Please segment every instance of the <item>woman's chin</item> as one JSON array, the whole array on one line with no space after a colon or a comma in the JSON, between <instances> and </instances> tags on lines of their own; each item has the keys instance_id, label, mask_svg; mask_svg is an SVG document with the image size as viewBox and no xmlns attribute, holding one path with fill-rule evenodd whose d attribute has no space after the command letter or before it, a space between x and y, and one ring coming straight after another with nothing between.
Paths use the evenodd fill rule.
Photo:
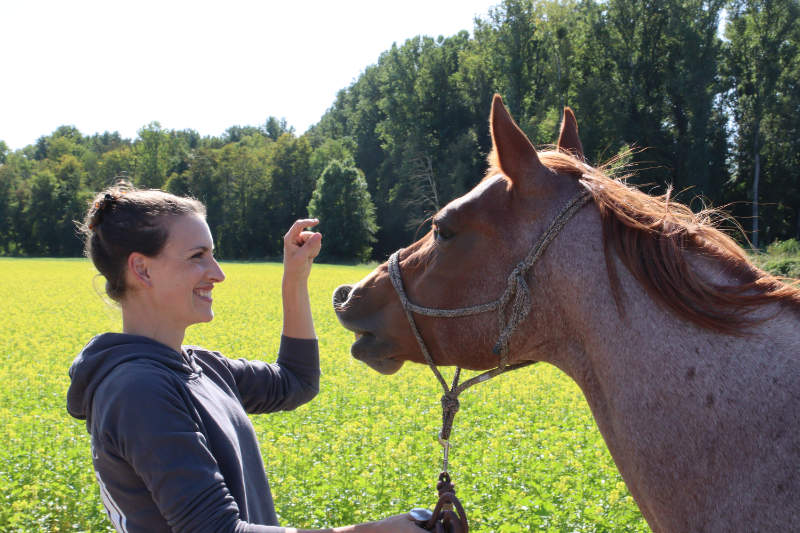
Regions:
<instances>
[{"instance_id":1,"label":"woman's chin","mask_svg":"<svg viewBox=\"0 0 800 533\"><path fill-rule=\"evenodd\" d=\"M209 310L203 310L196 313L195 314L192 321L190 325L211 322L215 316L212 310L208 309Z\"/></svg>"}]
</instances>

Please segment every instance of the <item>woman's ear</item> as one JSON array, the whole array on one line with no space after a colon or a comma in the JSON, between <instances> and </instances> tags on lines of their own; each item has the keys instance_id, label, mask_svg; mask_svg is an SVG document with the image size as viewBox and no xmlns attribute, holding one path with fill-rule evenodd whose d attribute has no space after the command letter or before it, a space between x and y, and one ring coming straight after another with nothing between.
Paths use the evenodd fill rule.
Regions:
<instances>
[{"instance_id":1,"label":"woman's ear","mask_svg":"<svg viewBox=\"0 0 800 533\"><path fill-rule=\"evenodd\" d=\"M152 287L152 280L150 274L150 266L148 257L138 252L134 252L129 255L127 263L128 270L131 282L136 285L148 287Z\"/></svg>"}]
</instances>

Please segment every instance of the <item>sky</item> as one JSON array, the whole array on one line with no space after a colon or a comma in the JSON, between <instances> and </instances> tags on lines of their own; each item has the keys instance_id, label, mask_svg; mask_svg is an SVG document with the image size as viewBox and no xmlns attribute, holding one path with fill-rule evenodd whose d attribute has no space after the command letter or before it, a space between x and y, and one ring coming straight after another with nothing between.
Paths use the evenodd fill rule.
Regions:
<instances>
[{"instance_id":1,"label":"sky","mask_svg":"<svg viewBox=\"0 0 800 533\"><path fill-rule=\"evenodd\" d=\"M202 135L219 135L232 125L263 125L269 116L284 117L299 135L315 124L333 103L338 91L347 87L390 46L417 35L450 36L461 30L472 31L475 16L483 18L500 0L273 0L251 1L115 0L3 0L0 6L0 138L14 151L63 125L74 125L85 135L117 130L124 138L135 138L139 129L155 120L165 129L194 129Z\"/></svg>"}]
</instances>

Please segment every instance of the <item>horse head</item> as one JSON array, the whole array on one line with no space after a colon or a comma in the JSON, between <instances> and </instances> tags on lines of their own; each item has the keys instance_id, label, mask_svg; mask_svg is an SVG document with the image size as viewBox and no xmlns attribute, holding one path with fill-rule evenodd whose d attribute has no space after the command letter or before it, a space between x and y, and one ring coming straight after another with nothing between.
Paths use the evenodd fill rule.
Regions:
<instances>
[{"instance_id":1,"label":"horse head","mask_svg":"<svg viewBox=\"0 0 800 533\"><path fill-rule=\"evenodd\" d=\"M530 141L514 121L498 96L494 96L490 117L490 127L493 146L486 175L471 191L449 203L433 217L431 231L396 255L407 299L420 307L440 309L466 308L497 299L508 287L509 275L526 255L561 207L583 189L575 175L568 175L544 163ZM426 362L391 281L389 263L384 263L355 285L343 285L334 292L334 308L342 325L357 335L351 350L352 355L383 374L395 373L406 360L419 363ZM498 309L494 311L450 318L415 315L416 324L436 365L455 365L476 370L498 366ZM545 304L552 299L551 288L541 283L532 292L536 321L526 320L526 335L513 335L510 342L511 363L527 360L539 360L560 334L558 308ZM572 169L582 167L583 153L574 114L566 107L556 151L550 156L571 160ZM551 266L541 264L535 267L545 279Z\"/></svg>"}]
</instances>

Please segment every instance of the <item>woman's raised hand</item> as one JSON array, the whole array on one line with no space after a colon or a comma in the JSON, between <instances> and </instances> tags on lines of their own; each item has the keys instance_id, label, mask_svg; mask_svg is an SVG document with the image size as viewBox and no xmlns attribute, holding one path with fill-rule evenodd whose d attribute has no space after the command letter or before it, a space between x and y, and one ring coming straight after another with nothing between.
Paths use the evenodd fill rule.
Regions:
<instances>
[{"instance_id":1,"label":"woman's raised hand","mask_svg":"<svg viewBox=\"0 0 800 533\"><path fill-rule=\"evenodd\" d=\"M319 219L299 219L293 224L284 237L284 278L296 282L305 282L309 275L314 258L319 254L321 247L322 234L304 230L313 227L319 223Z\"/></svg>"}]
</instances>

